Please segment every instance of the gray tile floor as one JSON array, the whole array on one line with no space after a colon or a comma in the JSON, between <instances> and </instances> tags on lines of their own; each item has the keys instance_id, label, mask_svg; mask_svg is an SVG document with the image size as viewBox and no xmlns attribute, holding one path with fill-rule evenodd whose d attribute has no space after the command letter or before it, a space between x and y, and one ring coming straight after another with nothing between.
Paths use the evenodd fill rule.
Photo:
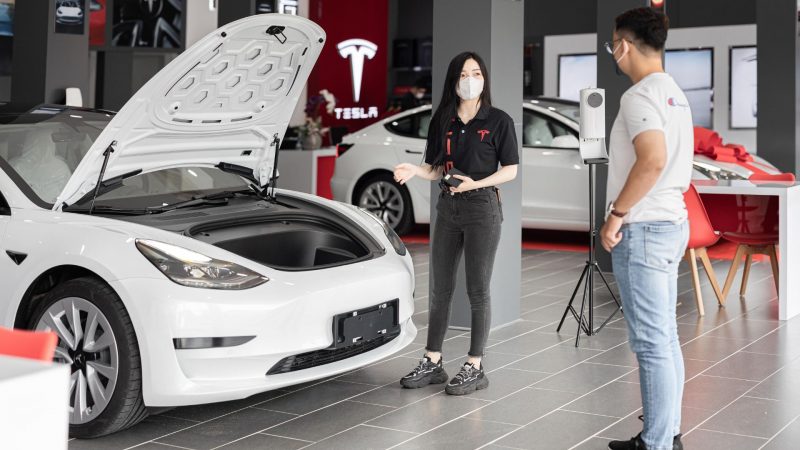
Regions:
<instances>
[{"instance_id":1,"label":"gray tile floor","mask_svg":"<svg viewBox=\"0 0 800 450\"><path fill-rule=\"evenodd\" d=\"M521 320L491 333L485 361L491 382L490 388L467 397L445 396L441 386L402 391L397 380L415 365L424 345L427 320L428 246L411 246L417 274L416 322L422 329L414 344L387 360L344 375L232 402L172 409L150 417L133 428L98 440L71 440L69 449L249 449L350 448L501 449L604 449L610 439L626 439L641 431L637 363L628 346L623 320L618 316L599 335L582 339L580 348L574 348L575 321L569 321L560 335L554 331L585 259L584 254L537 251L523 251ZM678 315L687 373L683 417L686 449L792 449L800 444L800 319L779 323L775 290L767 263L758 263L753 266L746 300L732 293L724 310L715 307L711 287L704 283L706 317L697 315L689 273L682 267ZM469 332L449 331L444 351L448 373L455 374L469 346ZM600 320L613 311L608 294L597 288L596 317ZM724 278L729 263L715 261L718 277Z\"/></svg>"}]
</instances>

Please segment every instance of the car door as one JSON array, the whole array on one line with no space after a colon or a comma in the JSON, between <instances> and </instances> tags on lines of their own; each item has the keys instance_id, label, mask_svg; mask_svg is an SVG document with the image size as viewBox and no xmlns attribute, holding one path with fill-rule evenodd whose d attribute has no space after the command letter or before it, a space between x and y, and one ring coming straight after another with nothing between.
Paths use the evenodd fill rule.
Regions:
<instances>
[{"instance_id":1,"label":"car door","mask_svg":"<svg viewBox=\"0 0 800 450\"><path fill-rule=\"evenodd\" d=\"M3 319L10 316L6 309L10 303L11 299L9 294L14 286L12 274L16 265L6 252L11 249L7 248L8 243L6 239L6 230L11 219L11 212L8 204L3 196L2 192L0 192L0 272L5 275L0 277L0 291L5 294L0 296L0 326L11 327L14 323L3 323Z\"/></svg>"},{"instance_id":2,"label":"car door","mask_svg":"<svg viewBox=\"0 0 800 450\"><path fill-rule=\"evenodd\" d=\"M552 115L526 107L523 111L523 205L522 216L523 226L527 228L538 228L572 230L583 230L588 228L588 170L581 160L578 148L577 132L563 121Z\"/></svg>"},{"instance_id":3,"label":"car door","mask_svg":"<svg viewBox=\"0 0 800 450\"><path fill-rule=\"evenodd\" d=\"M402 117L386 124L387 129L392 135L391 143L398 163L409 163L417 165L422 164L431 116L431 110L426 110ZM426 205L414 205L425 210L429 210L430 188L430 182L416 176L408 184L409 189L415 194L413 198L421 198L425 200ZM420 217L416 217L417 221L426 221Z\"/></svg>"}]
</instances>

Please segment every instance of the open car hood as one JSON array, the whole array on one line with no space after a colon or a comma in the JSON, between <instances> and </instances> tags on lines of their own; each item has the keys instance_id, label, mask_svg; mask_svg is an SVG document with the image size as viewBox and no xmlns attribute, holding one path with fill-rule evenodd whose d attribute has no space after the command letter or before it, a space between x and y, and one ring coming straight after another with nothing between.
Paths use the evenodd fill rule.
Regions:
<instances>
[{"instance_id":1,"label":"open car hood","mask_svg":"<svg viewBox=\"0 0 800 450\"><path fill-rule=\"evenodd\" d=\"M99 136L75 170L56 201L54 209L74 203L95 188L107 148L112 147L103 181L140 169L145 172L180 166L214 166L223 162L250 168L262 187L268 184L275 162L277 139L282 139L302 90L323 46L325 34L321 27L302 17L280 14L263 14L248 17L221 27L186 50L155 75L124 105Z\"/></svg>"}]
</instances>

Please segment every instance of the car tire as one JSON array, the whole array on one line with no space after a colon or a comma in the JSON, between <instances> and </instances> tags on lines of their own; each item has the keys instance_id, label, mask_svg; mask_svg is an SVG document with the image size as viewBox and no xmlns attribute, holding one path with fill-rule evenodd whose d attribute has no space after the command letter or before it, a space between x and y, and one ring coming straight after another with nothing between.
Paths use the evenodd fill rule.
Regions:
<instances>
[{"instance_id":1,"label":"car tire","mask_svg":"<svg viewBox=\"0 0 800 450\"><path fill-rule=\"evenodd\" d=\"M70 408L70 436L77 438L94 438L115 432L132 426L144 419L148 413L143 401L140 353L135 332L129 316L118 295L106 284L94 278L85 277L70 280L58 285L46 294L30 318L28 325L30 329L55 331L59 338L54 361L70 364L71 374ZM86 408L76 411L75 404L80 395ZM76 315L78 319L77 333L74 323ZM96 407L102 407L98 413Z\"/></svg>"},{"instance_id":2,"label":"car tire","mask_svg":"<svg viewBox=\"0 0 800 450\"><path fill-rule=\"evenodd\" d=\"M353 201L354 204L369 211L382 219L393 228L398 235L402 235L408 233L414 225L413 206L408 188L395 182L392 175L388 173L380 173L360 182L356 190Z\"/></svg>"}]
</instances>

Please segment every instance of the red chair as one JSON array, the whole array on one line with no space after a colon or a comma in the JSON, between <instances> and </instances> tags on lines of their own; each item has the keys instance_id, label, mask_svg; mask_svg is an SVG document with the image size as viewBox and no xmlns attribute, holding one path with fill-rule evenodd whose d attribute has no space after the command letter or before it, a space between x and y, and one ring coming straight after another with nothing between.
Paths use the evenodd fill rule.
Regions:
<instances>
[{"instance_id":1,"label":"red chair","mask_svg":"<svg viewBox=\"0 0 800 450\"><path fill-rule=\"evenodd\" d=\"M8 329L0 327L0 355L12 356L39 360L47 362L52 361L58 340L58 336L52 332L38 332L23 330L18 330Z\"/></svg>"},{"instance_id":2,"label":"red chair","mask_svg":"<svg viewBox=\"0 0 800 450\"><path fill-rule=\"evenodd\" d=\"M753 255L761 254L767 255L770 259L776 291L779 289L779 277L777 247L779 242L778 221L778 198L763 196L737 196L737 207L740 212L738 230L730 232L723 232L722 237L731 242L737 244L737 249L723 288L722 294L726 299L742 258L746 256L740 291L740 296L745 296Z\"/></svg>"},{"instance_id":3,"label":"red chair","mask_svg":"<svg viewBox=\"0 0 800 450\"><path fill-rule=\"evenodd\" d=\"M700 259L720 305L724 305L724 297L721 291L707 252L707 248L717 243L721 237L715 233L701 199L694 186L690 185L688 190L684 194L684 199L688 213L690 232L685 258L691 267L693 284L697 306L700 316L704 316L704 305L701 291L697 259Z\"/></svg>"}]
</instances>

